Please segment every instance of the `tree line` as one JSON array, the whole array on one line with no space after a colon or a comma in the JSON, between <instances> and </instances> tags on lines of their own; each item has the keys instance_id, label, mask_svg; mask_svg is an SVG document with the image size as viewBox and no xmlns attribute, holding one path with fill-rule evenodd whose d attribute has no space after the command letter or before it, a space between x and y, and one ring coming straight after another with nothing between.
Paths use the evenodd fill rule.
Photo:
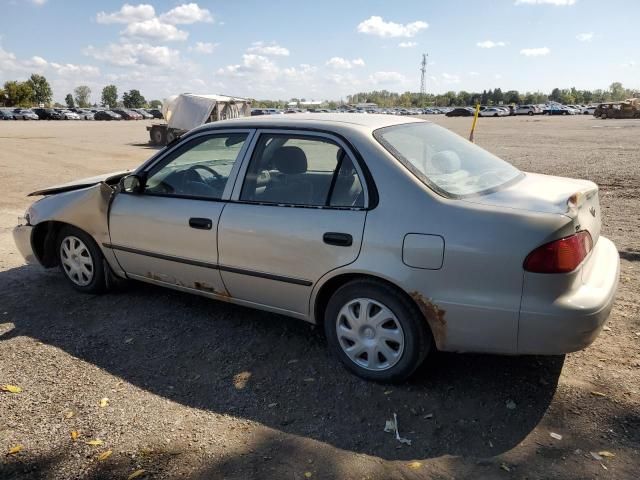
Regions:
<instances>
[{"instance_id":1,"label":"tree line","mask_svg":"<svg viewBox=\"0 0 640 480\"><path fill-rule=\"evenodd\" d=\"M380 91L362 92L347 96L347 103L351 104L364 103L374 103L382 107L391 107L398 106L412 108L436 106L465 106L479 104L484 105L517 104L540 104L553 101L565 104L581 104L600 103L610 101L619 101L638 96L638 91L624 88L620 82L613 82L606 91L601 89L591 90L579 90L574 87L567 89L554 88L550 93L536 92L520 92L516 90L503 91L499 88L479 92L451 91L441 94L422 94L414 92L406 92L401 94L384 90Z\"/></svg>"},{"instance_id":2,"label":"tree line","mask_svg":"<svg viewBox=\"0 0 640 480\"><path fill-rule=\"evenodd\" d=\"M551 101L567 104L581 104L600 103L610 101L621 101L626 99L640 96L637 90L627 89L619 82L613 82L606 91L601 89L589 90L579 90L574 87L565 89L555 88L549 93L537 92L520 92L516 90L503 91L499 88L481 91L483 92L451 91L440 94L428 94L422 95L417 92L410 92L398 93L385 90L355 93L346 97L346 102L329 101L323 102L323 108L335 108L341 104L374 103L383 108L390 107L421 108L437 106L466 106L478 104L484 105L533 104L541 104ZM283 100L252 100L252 106L260 108L283 108L290 102L299 102L304 103L304 99L293 98L287 101Z\"/></svg>"},{"instance_id":3,"label":"tree line","mask_svg":"<svg viewBox=\"0 0 640 480\"><path fill-rule=\"evenodd\" d=\"M6 81L0 89L0 105L8 107L31 107L41 105L59 107L65 106L58 103L53 103L53 90L44 75L32 74L27 81L18 81L14 80ZM118 93L116 85L107 85L101 91L101 106L109 108L123 107L128 108L158 108L163 104L158 100L147 101L136 88L122 94L122 98L118 100ZM68 93L65 98L67 108L80 107L78 108L98 107L97 103L91 104L91 88L85 85L80 85L74 89L72 93Z\"/></svg>"}]
</instances>

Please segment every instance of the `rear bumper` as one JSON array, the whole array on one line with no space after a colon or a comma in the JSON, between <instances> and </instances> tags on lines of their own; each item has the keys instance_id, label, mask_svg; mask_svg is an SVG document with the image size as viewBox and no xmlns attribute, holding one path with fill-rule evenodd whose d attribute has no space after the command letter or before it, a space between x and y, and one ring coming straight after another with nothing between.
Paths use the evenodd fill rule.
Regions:
<instances>
[{"instance_id":1,"label":"rear bumper","mask_svg":"<svg viewBox=\"0 0 640 480\"><path fill-rule=\"evenodd\" d=\"M13 236L16 246L20 253L28 264L40 264L33 250L31 239L32 239L32 232L34 227L29 225L19 225L13 229Z\"/></svg>"},{"instance_id":2,"label":"rear bumper","mask_svg":"<svg viewBox=\"0 0 640 480\"><path fill-rule=\"evenodd\" d=\"M557 278L553 275L525 273L518 333L518 354L561 354L580 350L587 347L596 339L609 315L612 308L619 278L620 263L618 251L613 243L601 235L588 260L574 276L571 287L558 296L553 295Z\"/></svg>"}]
</instances>

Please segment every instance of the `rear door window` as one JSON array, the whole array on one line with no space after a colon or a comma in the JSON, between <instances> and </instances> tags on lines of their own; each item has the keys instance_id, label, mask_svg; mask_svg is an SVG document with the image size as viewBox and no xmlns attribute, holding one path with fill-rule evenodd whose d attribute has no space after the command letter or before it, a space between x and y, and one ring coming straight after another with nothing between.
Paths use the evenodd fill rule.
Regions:
<instances>
[{"instance_id":1,"label":"rear door window","mask_svg":"<svg viewBox=\"0 0 640 480\"><path fill-rule=\"evenodd\" d=\"M359 175L350 157L342 147L330 139L318 136L275 134L261 134L255 147L245 178L240 196L241 201L283 205L360 208L364 207L364 189Z\"/></svg>"}]
</instances>

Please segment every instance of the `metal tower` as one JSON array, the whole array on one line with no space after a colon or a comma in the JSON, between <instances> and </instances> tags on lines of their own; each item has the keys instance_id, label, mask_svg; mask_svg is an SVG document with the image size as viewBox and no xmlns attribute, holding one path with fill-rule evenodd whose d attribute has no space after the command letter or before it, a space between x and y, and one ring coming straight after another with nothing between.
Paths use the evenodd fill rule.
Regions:
<instances>
[{"instance_id":1,"label":"metal tower","mask_svg":"<svg viewBox=\"0 0 640 480\"><path fill-rule=\"evenodd\" d=\"M420 93L421 97L424 97L426 93L426 79L425 77L427 64L427 60L428 54L423 54L422 56L421 69L420 67L421 74L421 78Z\"/></svg>"}]
</instances>

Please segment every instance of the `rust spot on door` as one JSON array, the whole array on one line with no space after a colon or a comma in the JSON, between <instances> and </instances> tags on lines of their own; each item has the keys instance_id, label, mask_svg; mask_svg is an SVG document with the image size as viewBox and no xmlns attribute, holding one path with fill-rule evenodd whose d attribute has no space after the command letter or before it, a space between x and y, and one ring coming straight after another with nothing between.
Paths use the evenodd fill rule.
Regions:
<instances>
[{"instance_id":1,"label":"rust spot on door","mask_svg":"<svg viewBox=\"0 0 640 480\"><path fill-rule=\"evenodd\" d=\"M208 293L211 293L223 298L224 299L231 298L230 294L225 290L221 292L216 290L213 286L205 282L199 281L201 282L194 282L194 288L197 290Z\"/></svg>"},{"instance_id":2,"label":"rust spot on door","mask_svg":"<svg viewBox=\"0 0 640 480\"><path fill-rule=\"evenodd\" d=\"M415 291L410 293L410 295L416 303L429 324L436 344L439 348L444 345L446 340L447 326L445 318L445 310L441 309L429 299L424 297L421 293Z\"/></svg>"},{"instance_id":3,"label":"rust spot on door","mask_svg":"<svg viewBox=\"0 0 640 480\"><path fill-rule=\"evenodd\" d=\"M201 291L209 293L217 293L214 288L214 287L209 284L205 282L195 282L194 284L194 288L200 291Z\"/></svg>"}]
</instances>

